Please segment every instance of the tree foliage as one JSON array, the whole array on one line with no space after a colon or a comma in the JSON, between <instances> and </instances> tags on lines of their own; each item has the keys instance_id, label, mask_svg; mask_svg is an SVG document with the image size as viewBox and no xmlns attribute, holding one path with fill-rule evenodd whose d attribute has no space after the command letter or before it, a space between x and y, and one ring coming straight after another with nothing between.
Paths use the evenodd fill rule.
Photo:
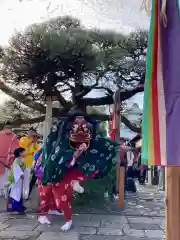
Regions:
<instances>
[{"instance_id":1,"label":"tree foliage","mask_svg":"<svg viewBox=\"0 0 180 240\"><path fill-rule=\"evenodd\" d=\"M5 81L15 88L25 96L44 104L44 96L54 96L60 103L62 108L67 109L75 105L79 107L108 105L113 103L113 94L115 89L119 88L122 90L121 97L122 102L137 93L143 91L144 78L145 74L145 60L147 44L147 33L139 31L127 37L117 33L97 30L88 30L83 27L78 19L67 17L59 17L40 24L34 24L30 26L23 32L18 32L11 38L9 47L1 50L1 69L0 74ZM100 97L95 94L97 90L103 93Z\"/></svg>"},{"instance_id":2,"label":"tree foliage","mask_svg":"<svg viewBox=\"0 0 180 240\"><path fill-rule=\"evenodd\" d=\"M106 122L102 121L104 122L100 122L97 130L97 134L102 137L107 137L107 131ZM101 115L101 112L104 111L105 111L105 107L98 107L100 108L96 107L91 107L88 109L88 113L91 114L93 114L99 116L97 115Z\"/></svg>"},{"instance_id":3,"label":"tree foliage","mask_svg":"<svg viewBox=\"0 0 180 240\"><path fill-rule=\"evenodd\" d=\"M19 102L18 101L10 100L8 101L6 101L0 108L0 123L2 120L7 121L7 120L10 121L17 119L30 118L40 115L38 111L33 111L32 109L25 106Z\"/></svg>"}]
</instances>

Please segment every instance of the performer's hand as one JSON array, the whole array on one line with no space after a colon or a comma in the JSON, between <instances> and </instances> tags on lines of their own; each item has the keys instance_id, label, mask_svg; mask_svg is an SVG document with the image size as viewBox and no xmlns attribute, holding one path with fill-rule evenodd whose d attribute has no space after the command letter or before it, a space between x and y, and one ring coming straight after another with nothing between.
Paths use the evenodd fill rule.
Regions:
<instances>
[{"instance_id":1,"label":"performer's hand","mask_svg":"<svg viewBox=\"0 0 180 240\"><path fill-rule=\"evenodd\" d=\"M88 150L87 149L87 145L84 143L83 143L79 146L79 150L84 151Z\"/></svg>"},{"instance_id":2,"label":"performer's hand","mask_svg":"<svg viewBox=\"0 0 180 240\"><path fill-rule=\"evenodd\" d=\"M70 164L70 166L74 166L76 162L75 159L76 158L73 158Z\"/></svg>"},{"instance_id":3,"label":"performer's hand","mask_svg":"<svg viewBox=\"0 0 180 240\"><path fill-rule=\"evenodd\" d=\"M87 150L87 145L84 143L80 145L78 149L77 149L73 155L73 159L75 159L71 162L75 162L73 161L76 160L81 154L83 152Z\"/></svg>"}]
</instances>

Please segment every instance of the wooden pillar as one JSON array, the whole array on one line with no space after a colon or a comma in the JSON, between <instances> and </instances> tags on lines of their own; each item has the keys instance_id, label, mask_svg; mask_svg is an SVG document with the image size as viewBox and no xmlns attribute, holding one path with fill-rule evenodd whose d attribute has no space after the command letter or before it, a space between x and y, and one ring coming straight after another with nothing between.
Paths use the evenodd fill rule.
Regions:
<instances>
[{"instance_id":1,"label":"wooden pillar","mask_svg":"<svg viewBox=\"0 0 180 240\"><path fill-rule=\"evenodd\" d=\"M116 191L118 194L119 190L119 176L120 172L119 169L120 165L119 160L116 165Z\"/></svg>"},{"instance_id":2,"label":"wooden pillar","mask_svg":"<svg viewBox=\"0 0 180 240\"><path fill-rule=\"evenodd\" d=\"M166 167L165 172L165 202L166 212L165 210L166 218L166 240L180 240L180 167Z\"/></svg>"},{"instance_id":3,"label":"wooden pillar","mask_svg":"<svg viewBox=\"0 0 180 240\"><path fill-rule=\"evenodd\" d=\"M118 200L118 206L120 209L124 209L124 188L125 180L124 182L125 178L125 168L123 167L119 167L119 180L118 185L119 183L118 188L119 197Z\"/></svg>"}]
</instances>

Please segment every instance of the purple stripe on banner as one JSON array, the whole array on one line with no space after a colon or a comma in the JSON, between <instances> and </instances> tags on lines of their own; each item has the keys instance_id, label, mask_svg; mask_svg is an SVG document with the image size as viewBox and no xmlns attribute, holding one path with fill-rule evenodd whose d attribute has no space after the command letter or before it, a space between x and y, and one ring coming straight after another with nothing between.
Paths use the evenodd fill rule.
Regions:
<instances>
[{"instance_id":1,"label":"purple stripe on banner","mask_svg":"<svg viewBox=\"0 0 180 240\"><path fill-rule=\"evenodd\" d=\"M178 14L178 9L176 0L167 1L167 28L164 28L163 24L161 24L161 31L162 51L163 71L164 89L165 97L166 119L166 133L167 138L166 142L167 154L167 165L175 166L180 165L180 105L180 20Z\"/></svg>"}]
</instances>

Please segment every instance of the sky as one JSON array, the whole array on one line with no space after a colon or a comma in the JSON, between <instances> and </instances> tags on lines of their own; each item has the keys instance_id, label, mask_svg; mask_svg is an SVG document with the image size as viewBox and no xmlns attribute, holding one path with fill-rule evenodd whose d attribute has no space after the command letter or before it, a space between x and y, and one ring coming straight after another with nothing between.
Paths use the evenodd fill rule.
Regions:
<instances>
[{"instance_id":1,"label":"sky","mask_svg":"<svg viewBox=\"0 0 180 240\"><path fill-rule=\"evenodd\" d=\"M48 19L53 17L67 15L75 17L80 19L83 25L88 28L108 29L127 34L138 29L148 29L149 25L149 18L146 12L140 10L142 2L142 0L91 0L45 0L0 0L0 30L1 34L0 39L0 45L8 45L8 39L11 37L15 30L22 30L30 24L37 22L41 22ZM3 94L0 94L0 99L4 100L8 98ZM138 103L142 99L142 95L137 98Z\"/></svg>"}]
</instances>

